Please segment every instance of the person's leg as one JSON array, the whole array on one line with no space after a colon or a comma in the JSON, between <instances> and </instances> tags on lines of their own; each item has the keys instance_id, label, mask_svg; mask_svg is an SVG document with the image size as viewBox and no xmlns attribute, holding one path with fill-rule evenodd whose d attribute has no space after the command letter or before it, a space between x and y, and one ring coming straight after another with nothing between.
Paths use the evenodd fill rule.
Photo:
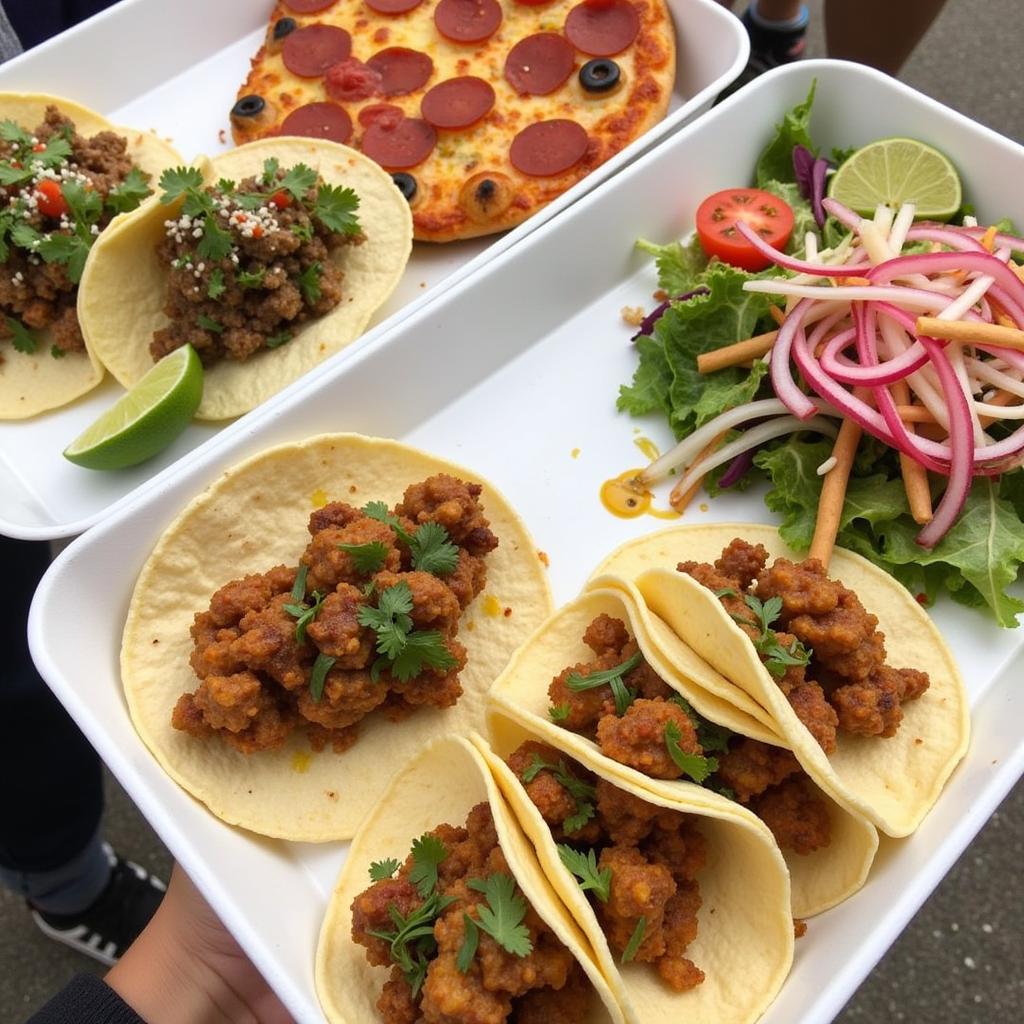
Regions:
<instances>
[{"instance_id":1,"label":"person's leg","mask_svg":"<svg viewBox=\"0 0 1024 1024\"><path fill-rule=\"evenodd\" d=\"M833 58L850 60L870 65L894 76L898 72L941 10L946 0L856 0L825 0L827 54Z\"/></svg>"}]
</instances>

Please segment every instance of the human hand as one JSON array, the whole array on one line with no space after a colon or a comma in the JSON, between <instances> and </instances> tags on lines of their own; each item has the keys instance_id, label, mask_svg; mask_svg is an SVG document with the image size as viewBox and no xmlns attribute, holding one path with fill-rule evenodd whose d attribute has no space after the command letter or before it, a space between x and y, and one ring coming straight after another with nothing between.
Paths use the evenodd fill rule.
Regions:
<instances>
[{"instance_id":1,"label":"human hand","mask_svg":"<svg viewBox=\"0 0 1024 1024\"><path fill-rule=\"evenodd\" d=\"M152 921L105 978L108 984L149 1024L292 1024L292 1017L183 871L175 865L168 890Z\"/></svg>"}]
</instances>

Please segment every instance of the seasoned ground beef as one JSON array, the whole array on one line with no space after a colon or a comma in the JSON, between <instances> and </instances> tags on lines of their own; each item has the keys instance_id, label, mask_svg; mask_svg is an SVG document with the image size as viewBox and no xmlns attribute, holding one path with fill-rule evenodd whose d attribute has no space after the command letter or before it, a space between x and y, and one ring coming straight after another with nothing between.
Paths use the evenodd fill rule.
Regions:
<instances>
[{"instance_id":1,"label":"seasoned ground beef","mask_svg":"<svg viewBox=\"0 0 1024 1024\"><path fill-rule=\"evenodd\" d=\"M428 518L391 517L393 526L341 502L313 511L309 523L310 541L299 560L299 570L283 565L229 582L213 594L208 610L196 614L191 630L194 646L190 662L200 682L197 689L180 697L172 714L172 726L202 739L216 736L245 754L281 746L293 730L303 728L315 750L330 744L339 753L356 741L360 721L378 708L397 721L421 706L451 707L463 693L458 675L466 662L466 650L456 638L461 610L483 589L487 568L483 557L456 546L450 574L419 571L410 542ZM408 617L407 634L428 637L441 662L426 662L408 671L378 652L378 634L366 614L398 598L406 602L398 618ZM443 474L409 488L405 500L428 485L445 490L459 506L461 516L447 516L455 536L474 536L488 551L498 544L479 505L480 487ZM373 565L361 561L369 552L359 545L372 545ZM446 581L458 574L457 591Z\"/></svg>"},{"instance_id":2,"label":"seasoned ground beef","mask_svg":"<svg viewBox=\"0 0 1024 1024\"><path fill-rule=\"evenodd\" d=\"M85 351L76 312L77 288L82 267L65 255L57 255L51 241L61 235L81 246L82 260L92 242L117 213L134 208L148 192L145 184L149 177L135 168L127 150L126 139L108 130L87 138L78 134L73 123L54 106L47 106L43 122L20 138L0 138L0 164L14 173L23 168L31 176L1 189L3 213L12 219L4 232L8 252L0 272L0 341L15 338L15 345L25 351L39 340L12 331L8 317L31 331L49 329L55 358L67 353ZM79 222L61 190L70 185L89 197L90 209L84 222ZM132 174L134 198L119 194L111 198ZM62 156L51 148L66 143L69 151ZM19 229L18 242L10 233L15 224Z\"/></svg>"},{"instance_id":3,"label":"seasoned ground beef","mask_svg":"<svg viewBox=\"0 0 1024 1024\"><path fill-rule=\"evenodd\" d=\"M878 618L865 609L857 595L840 582L829 578L822 563L815 558L796 563L780 557L769 567L764 547L733 539L713 565L685 561L676 567L716 592L727 588L735 593L720 596L723 605L757 645L764 636L745 594L764 604L777 597L782 607L773 624L774 637L789 650L795 644L807 650L807 664L789 667L774 676L802 722L827 753L836 750L836 731L889 738L896 734L903 716L902 704L923 695L929 684L928 674L910 668L896 669L886 664L885 635L877 629ZM761 658L768 663L768 655L761 649Z\"/></svg>"},{"instance_id":4,"label":"seasoned ground beef","mask_svg":"<svg viewBox=\"0 0 1024 1024\"><path fill-rule=\"evenodd\" d=\"M529 951L511 952L480 925L480 909L490 898L471 885L513 878L498 839L489 805L480 803L471 810L463 828L444 823L419 840L419 846L433 839L444 853L437 867L437 884L426 894L410 880L416 867L416 847L393 877L376 881L352 903L352 939L365 948L368 962L376 967L392 965L392 945L374 933L395 934L395 915L407 919L418 912L425 913L424 928L432 924L432 935L422 935L407 952L413 960L423 955L426 969L413 978L394 965L376 1006L384 1024L549 1024L581 1024L587 1017L592 990L579 964L516 888L514 897L525 904L523 922L529 938ZM466 939L467 917L478 936L477 949L463 971L458 961ZM424 910L429 900L440 897L441 906L430 913Z\"/></svg>"},{"instance_id":5,"label":"seasoned ground beef","mask_svg":"<svg viewBox=\"0 0 1024 1024\"><path fill-rule=\"evenodd\" d=\"M287 343L302 325L333 310L343 299L343 274L333 254L343 246L360 243L365 236L355 230L334 230L319 217L316 201L324 186L320 181L294 195L287 186L293 180L283 168L271 168L262 176L193 189L192 202L206 202L210 212L180 215L165 222L165 236L157 247L157 258L167 273L168 290L164 311L171 323L155 332L149 349L155 361L182 345L192 344L205 366L226 357L241 362L263 349ZM223 255L213 254L202 247L215 230L224 233Z\"/></svg>"},{"instance_id":6,"label":"seasoned ground beef","mask_svg":"<svg viewBox=\"0 0 1024 1024\"><path fill-rule=\"evenodd\" d=\"M548 823L553 826L554 837L585 857L593 853L600 874L607 872L607 891L586 890L616 960L628 953L627 959L651 964L664 982L675 991L684 991L701 983L705 975L684 953L697 936L701 901L697 876L707 861L707 845L693 816L651 804L598 777L591 786L592 777L579 764L543 744L527 742L515 750L507 761ZM587 836L571 835L562 840L565 812L579 813L579 787L581 783L593 789L592 818ZM538 760L556 769L545 768L534 774L526 770Z\"/></svg>"}]
</instances>

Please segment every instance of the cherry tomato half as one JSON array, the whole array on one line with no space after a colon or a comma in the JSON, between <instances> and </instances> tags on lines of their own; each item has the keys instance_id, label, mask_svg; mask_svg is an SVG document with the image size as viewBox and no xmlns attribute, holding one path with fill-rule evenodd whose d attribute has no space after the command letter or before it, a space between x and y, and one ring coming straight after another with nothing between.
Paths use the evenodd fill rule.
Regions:
<instances>
[{"instance_id":1,"label":"cherry tomato half","mask_svg":"<svg viewBox=\"0 0 1024 1024\"><path fill-rule=\"evenodd\" d=\"M738 188L720 191L706 198L699 206L696 216L696 229L700 242L706 253L734 266L750 271L758 271L767 267L771 261L754 248L735 228L737 221L743 221L771 246L782 250L790 238L794 225L794 213L787 203L768 192L750 188Z\"/></svg>"},{"instance_id":2,"label":"cherry tomato half","mask_svg":"<svg viewBox=\"0 0 1024 1024\"><path fill-rule=\"evenodd\" d=\"M42 179L36 186L36 190L39 194L38 203L38 209L46 217L57 219L69 212L68 204L61 191L61 186L57 181L50 179Z\"/></svg>"},{"instance_id":3,"label":"cherry tomato half","mask_svg":"<svg viewBox=\"0 0 1024 1024\"><path fill-rule=\"evenodd\" d=\"M290 206L292 202L292 197L290 193L283 189L274 193L269 200L271 204L282 210Z\"/></svg>"}]
</instances>

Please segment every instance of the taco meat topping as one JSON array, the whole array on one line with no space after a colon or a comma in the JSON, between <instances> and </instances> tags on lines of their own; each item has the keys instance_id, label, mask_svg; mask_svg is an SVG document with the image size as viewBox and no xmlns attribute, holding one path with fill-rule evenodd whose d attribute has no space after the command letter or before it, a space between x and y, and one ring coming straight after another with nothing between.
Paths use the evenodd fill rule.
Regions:
<instances>
[{"instance_id":1,"label":"taco meat topping","mask_svg":"<svg viewBox=\"0 0 1024 1024\"><path fill-rule=\"evenodd\" d=\"M40 340L34 332L49 328L52 341L51 356L59 359L72 352L84 352L85 347L76 312L77 288L92 242L117 214L134 210L149 193L149 176L133 165L126 139L109 130L90 137L79 136L74 124L53 105L48 105L43 122L31 131L11 120L0 121L0 342L8 338L17 352L29 354L38 350Z\"/></svg>"},{"instance_id":2,"label":"taco meat topping","mask_svg":"<svg viewBox=\"0 0 1024 1024\"><path fill-rule=\"evenodd\" d=\"M508 763L553 831L562 861L589 897L612 951L622 963L634 961L651 964L665 983L675 991L685 991L703 982L704 974L684 953L698 935L698 914L701 904L698 876L707 861L707 845L693 816L651 804L586 771L581 765L546 744L528 741L511 754ZM575 825L582 817L587 820L580 828Z\"/></svg>"},{"instance_id":3,"label":"taco meat topping","mask_svg":"<svg viewBox=\"0 0 1024 1024\"><path fill-rule=\"evenodd\" d=\"M594 740L604 755L652 778L672 780L685 778L747 805L769 826L781 848L804 854L830 844L830 822L826 800L810 780L791 751L743 737L704 718L652 670L621 620L602 613L589 624L582 639L594 652L596 659L564 669L549 685L549 715L554 722ZM530 795L559 839L560 813L566 789L543 772L526 785ZM791 692L791 700L818 699L822 688L798 682ZM568 839L590 841L589 832L582 829ZM821 699L826 718L836 713ZM515 762L509 762L519 775L524 766ZM812 709L805 711L805 721L812 721Z\"/></svg>"},{"instance_id":4,"label":"taco meat topping","mask_svg":"<svg viewBox=\"0 0 1024 1024\"><path fill-rule=\"evenodd\" d=\"M172 716L172 726L199 738L218 737L244 754L280 747L294 729L304 728L315 750L330 744L340 753L356 741L360 721L377 708L396 721L422 707L453 707L463 693L459 677L467 653L457 637L461 613L484 587L487 571L485 555L498 544L479 502L482 486L441 474L408 488L402 501L391 510L382 502L371 502L359 509L337 501L312 512L309 523L310 540L296 568L282 565L228 582L213 594L208 610L197 613L191 630L194 646L190 662L201 684L178 700ZM426 501L425 492L445 500Z\"/></svg>"},{"instance_id":5,"label":"taco meat topping","mask_svg":"<svg viewBox=\"0 0 1024 1024\"><path fill-rule=\"evenodd\" d=\"M169 204L182 200L177 216L164 221L165 235L157 249L158 262L167 270L168 291L164 311L171 323L155 332L149 349L155 361L182 345L192 344L206 366L226 357L241 362L263 349L273 349L290 341L302 325L331 311L343 300L343 274L336 255L343 247L364 241L355 212L360 202L353 190L329 185L304 163L284 170L273 157L265 161L263 174L236 182L226 179L206 185L198 168L178 168L166 171L161 179L161 202Z\"/></svg>"},{"instance_id":6,"label":"taco meat topping","mask_svg":"<svg viewBox=\"0 0 1024 1024\"><path fill-rule=\"evenodd\" d=\"M463 828L444 823L413 842L412 851L400 866L396 858L373 863L368 870L373 884L352 901L352 940L365 948L369 964L392 968L376 1005L383 1024L501 1024L510 1020L520 1024L581 1024L586 1018L592 989L580 965L522 895L499 844L490 806L482 802L471 809Z\"/></svg>"},{"instance_id":7,"label":"taco meat topping","mask_svg":"<svg viewBox=\"0 0 1024 1024\"><path fill-rule=\"evenodd\" d=\"M738 538L732 541L714 564L682 562L677 567L716 593L727 611L754 643L759 655L803 723L827 754L836 750L837 732L889 738L895 735L903 718L902 703L919 698L929 687L928 674L912 668L894 668L886 664L885 635L877 629L878 618L865 609L857 595L840 582L829 578L822 563L815 558L796 563L781 557L768 567L768 554L762 545L752 545Z\"/></svg>"}]
</instances>

